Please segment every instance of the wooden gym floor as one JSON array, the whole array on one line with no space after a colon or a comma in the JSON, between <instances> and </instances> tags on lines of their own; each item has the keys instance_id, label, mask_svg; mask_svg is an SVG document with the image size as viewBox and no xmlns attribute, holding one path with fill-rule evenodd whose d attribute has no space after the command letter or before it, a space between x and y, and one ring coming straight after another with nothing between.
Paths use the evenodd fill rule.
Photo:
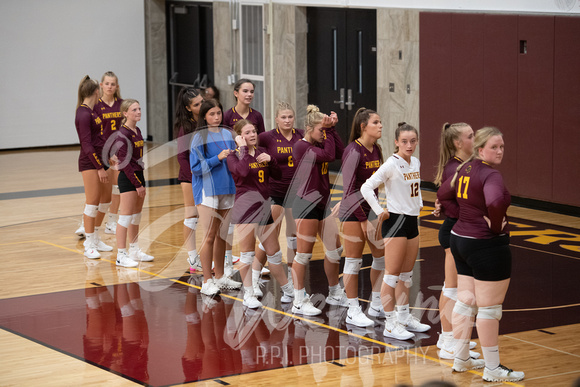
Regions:
<instances>
[{"instance_id":1,"label":"wooden gym floor","mask_svg":"<svg viewBox=\"0 0 580 387\"><path fill-rule=\"evenodd\" d=\"M432 326L431 330L409 341L384 340L380 324L370 330L344 325L345 309L324 307L322 316L306 318L292 315L287 305L279 304L280 290L276 280L265 277L265 307L254 312L244 311L239 293L231 292L209 302L199 294L200 276L189 274L182 238L183 204L180 187L175 183L178 168L170 145L150 150L146 177L150 183L144 210L139 244L156 259L133 270L115 267L115 253L104 253L101 261L84 260L82 242L74 235L84 204L81 174L77 172L78 147L0 152L1 175L0 206L0 386L150 385L155 386L182 385L316 385L370 386L417 385L433 380L445 380L461 386L499 385L482 381L480 372L451 373L451 361L439 359L435 345L440 329L437 302L443 280L443 253L436 240L439 220L430 215L435 193L423 191L425 206L421 219L421 249L414 272L414 283L411 295L413 313ZM502 364L526 372L526 380L511 385L532 386L570 386L580 375L580 290L577 284L580 271L580 218L511 206L513 264L512 282L504 306L500 342ZM318 243L307 276L315 302L323 302L327 289L321 260L322 250ZM360 281L361 304L366 309L370 293L368 270L370 260L366 255ZM333 192L336 200L341 196L339 175ZM114 246L114 236L102 234L104 241ZM131 304L136 313L121 312L121 307ZM280 240L285 253L285 237Z\"/></svg>"}]
</instances>

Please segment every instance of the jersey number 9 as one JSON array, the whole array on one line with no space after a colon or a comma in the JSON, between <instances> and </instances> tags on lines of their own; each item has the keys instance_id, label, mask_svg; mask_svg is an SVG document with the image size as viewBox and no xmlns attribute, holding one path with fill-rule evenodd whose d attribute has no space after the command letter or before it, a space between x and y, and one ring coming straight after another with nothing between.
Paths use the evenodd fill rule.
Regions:
<instances>
[{"instance_id":1,"label":"jersey number 9","mask_svg":"<svg viewBox=\"0 0 580 387\"><path fill-rule=\"evenodd\" d=\"M262 183L264 182L264 172L263 170L259 170L258 172L259 182Z\"/></svg>"}]
</instances>

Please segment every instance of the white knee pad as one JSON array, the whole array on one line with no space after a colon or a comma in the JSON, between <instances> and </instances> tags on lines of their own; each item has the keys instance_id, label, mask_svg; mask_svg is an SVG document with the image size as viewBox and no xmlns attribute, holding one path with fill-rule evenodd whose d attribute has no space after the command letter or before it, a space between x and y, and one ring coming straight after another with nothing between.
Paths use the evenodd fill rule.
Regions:
<instances>
[{"instance_id":1,"label":"white knee pad","mask_svg":"<svg viewBox=\"0 0 580 387\"><path fill-rule=\"evenodd\" d=\"M265 252L265 249L262 243L259 243L258 248L264 252Z\"/></svg>"},{"instance_id":2,"label":"white knee pad","mask_svg":"<svg viewBox=\"0 0 580 387\"><path fill-rule=\"evenodd\" d=\"M120 225L125 228L128 228L130 224L132 219L132 215L119 215L118 219L117 224Z\"/></svg>"},{"instance_id":3,"label":"white knee pad","mask_svg":"<svg viewBox=\"0 0 580 387\"><path fill-rule=\"evenodd\" d=\"M112 194L115 195L120 195L120 193L119 186L117 185L113 185L112 188Z\"/></svg>"},{"instance_id":4,"label":"white knee pad","mask_svg":"<svg viewBox=\"0 0 580 387\"><path fill-rule=\"evenodd\" d=\"M132 215L131 224L134 225L139 225L141 220L141 213L137 213Z\"/></svg>"},{"instance_id":5,"label":"white knee pad","mask_svg":"<svg viewBox=\"0 0 580 387\"><path fill-rule=\"evenodd\" d=\"M401 274L400 272L399 278L405 285L406 288L410 288L412 285L412 272L402 272Z\"/></svg>"},{"instance_id":6,"label":"white knee pad","mask_svg":"<svg viewBox=\"0 0 580 387\"><path fill-rule=\"evenodd\" d=\"M312 254L310 253L296 253L295 258L294 256L294 261L300 264L304 265L308 265L309 262L312 256Z\"/></svg>"},{"instance_id":7,"label":"white knee pad","mask_svg":"<svg viewBox=\"0 0 580 387\"><path fill-rule=\"evenodd\" d=\"M371 267L373 269L379 271L383 271L385 268L385 257L383 256L381 257L373 257L373 261Z\"/></svg>"},{"instance_id":8,"label":"white knee pad","mask_svg":"<svg viewBox=\"0 0 580 387\"><path fill-rule=\"evenodd\" d=\"M228 234L231 235L235 232L234 231L235 225L232 223L230 223L228 229Z\"/></svg>"},{"instance_id":9,"label":"white knee pad","mask_svg":"<svg viewBox=\"0 0 580 387\"><path fill-rule=\"evenodd\" d=\"M198 218L187 218L185 219L184 220L184 225L194 231L196 230L198 222Z\"/></svg>"},{"instance_id":10,"label":"white knee pad","mask_svg":"<svg viewBox=\"0 0 580 387\"><path fill-rule=\"evenodd\" d=\"M135 311L132 305L130 303L125 305L124 305L120 308L121 316L124 317L129 317L134 315L135 313Z\"/></svg>"},{"instance_id":11,"label":"white knee pad","mask_svg":"<svg viewBox=\"0 0 580 387\"><path fill-rule=\"evenodd\" d=\"M483 307L479 307L478 313L477 314L477 318L480 319L492 319L501 320L502 316L502 306L503 305L500 304L491 306Z\"/></svg>"},{"instance_id":12,"label":"white knee pad","mask_svg":"<svg viewBox=\"0 0 580 387\"><path fill-rule=\"evenodd\" d=\"M92 218L95 218L97 215L98 210L98 206L97 205L93 205L85 204L84 214Z\"/></svg>"},{"instance_id":13,"label":"white knee pad","mask_svg":"<svg viewBox=\"0 0 580 387\"><path fill-rule=\"evenodd\" d=\"M343 249L341 248L343 247L340 247L336 249L331 251L326 251L325 253L331 263L338 264L340 263L341 255Z\"/></svg>"},{"instance_id":14,"label":"white knee pad","mask_svg":"<svg viewBox=\"0 0 580 387\"><path fill-rule=\"evenodd\" d=\"M267 260L270 264L277 265L281 264L282 262L282 253L279 249L274 255L269 256L268 254L267 259Z\"/></svg>"},{"instance_id":15,"label":"white knee pad","mask_svg":"<svg viewBox=\"0 0 580 387\"><path fill-rule=\"evenodd\" d=\"M344 274L354 275L358 275L362 265L362 259L360 258L348 258L348 257L345 259L345 263L343 271Z\"/></svg>"},{"instance_id":16,"label":"white knee pad","mask_svg":"<svg viewBox=\"0 0 580 387\"><path fill-rule=\"evenodd\" d=\"M99 203L98 207L98 211L102 213L107 213L108 210L111 204L111 202L107 203Z\"/></svg>"},{"instance_id":17,"label":"white knee pad","mask_svg":"<svg viewBox=\"0 0 580 387\"><path fill-rule=\"evenodd\" d=\"M240 260L243 264L252 265L255 256L255 252L251 251L249 252L241 252L240 255Z\"/></svg>"},{"instance_id":18,"label":"white knee pad","mask_svg":"<svg viewBox=\"0 0 580 387\"><path fill-rule=\"evenodd\" d=\"M471 306L464 303L458 300L457 300L453 309L453 313L455 313L468 317L474 317L478 313L478 309L476 305Z\"/></svg>"},{"instance_id":19,"label":"white knee pad","mask_svg":"<svg viewBox=\"0 0 580 387\"><path fill-rule=\"evenodd\" d=\"M288 248L295 250L297 249L297 237L286 237L287 241L287 244Z\"/></svg>"},{"instance_id":20,"label":"white knee pad","mask_svg":"<svg viewBox=\"0 0 580 387\"><path fill-rule=\"evenodd\" d=\"M399 280L399 276L387 274L386 273L383 277L383 282L387 285L393 288L396 288L397 285Z\"/></svg>"},{"instance_id":21,"label":"white knee pad","mask_svg":"<svg viewBox=\"0 0 580 387\"><path fill-rule=\"evenodd\" d=\"M443 295L448 298L452 300L457 301L457 292L458 294L457 288L447 288L444 284L442 291Z\"/></svg>"}]
</instances>

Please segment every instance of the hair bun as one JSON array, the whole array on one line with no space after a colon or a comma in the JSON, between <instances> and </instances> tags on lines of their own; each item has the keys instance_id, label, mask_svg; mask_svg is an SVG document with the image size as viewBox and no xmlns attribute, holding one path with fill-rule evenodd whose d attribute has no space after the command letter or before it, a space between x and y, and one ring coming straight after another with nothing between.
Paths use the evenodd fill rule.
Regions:
<instances>
[{"instance_id":1,"label":"hair bun","mask_svg":"<svg viewBox=\"0 0 580 387\"><path fill-rule=\"evenodd\" d=\"M315 113L320 111L320 109L315 105L308 105L307 108L307 114Z\"/></svg>"},{"instance_id":2,"label":"hair bun","mask_svg":"<svg viewBox=\"0 0 580 387\"><path fill-rule=\"evenodd\" d=\"M402 121L404 122L399 122L398 125L398 127L405 125L406 125L406 122Z\"/></svg>"}]
</instances>

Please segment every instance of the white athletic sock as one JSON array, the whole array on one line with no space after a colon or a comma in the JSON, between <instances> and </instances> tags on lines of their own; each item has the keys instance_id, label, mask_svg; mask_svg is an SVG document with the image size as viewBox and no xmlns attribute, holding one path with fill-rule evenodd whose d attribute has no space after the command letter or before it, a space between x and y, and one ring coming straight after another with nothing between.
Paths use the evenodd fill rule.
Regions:
<instances>
[{"instance_id":1,"label":"white athletic sock","mask_svg":"<svg viewBox=\"0 0 580 387\"><path fill-rule=\"evenodd\" d=\"M226 250L225 253L225 265L233 265L233 257L232 250Z\"/></svg>"},{"instance_id":2,"label":"white athletic sock","mask_svg":"<svg viewBox=\"0 0 580 387\"><path fill-rule=\"evenodd\" d=\"M198 253L196 249L189 251L188 252L188 256L193 259L194 258L198 255Z\"/></svg>"},{"instance_id":3,"label":"white athletic sock","mask_svg":"<svg viewBox=\"0 0 580 387\"><path fill-rule=\"evenodd\" d=\"M382 304L380 296L380 291L378 292L374 292L373 290L371 300L371 306L375 308L378 308L383 305Z\"/></svg>"},{"instance_id":4,"label":"white athletic sock","mask_svg":"<svg viewBox=\"0 0 580 387\"><path fill-rule=\"evenodd\" d=\"M353 309L359 306L359 303L358 298L348 298L348 302L349 308L351 308Z\"/></svg>"},{"instance_id":5,"label":"white athletic sock","mask_svg":"<svg viewBox=\"0 0 580 387\"><path fill-rule=\"evenodd\" d=\"M330 294L334 294L339 293L341 289L340 284L336 284L338 285L330 286L329 287L329 292Z\"/></svg>"},{"instance_id":6,"label":"white athletic sock","mask_svg":"<svg viewBox=\"0 0 580 387\"><path fill-rule=\"evenodd\" d=\"M284 293L292 293L293 291L293 287L291 283L289 281L288 283L282 286L281 287Z\"/></svg>"},{"instance_id":7,"label":"white athletic sock","mask_svg":"<svg viewBox=\"0 0 580 387\"><path fill-rule=\"evenodd\" d=\"M460 359L461 360L465 361L469 359L470 358L469 351L469 339L456 339L455 342L455 357ZM487 359L486 362L487 364Z\"/></svg>"},{"instance_id":8,"label":"white athletic sock","mask_svg":"<svg viewBox=\"0 0 580 387\"><path fill-rule=\"evenodd\" d=\"M300 303L304 300L306 293L304 288L302 289L294 289L295 299L295 304L299 304Z\"/></svg>"},{"instance_id":9,"label":"white athletic sock","mask_svg":"<svg viewBox=\"0 0 580 387\"><path fill-rule=\"evenodd\" d=\"M110 223L116 223L117 219L117 214L116 214L109 212L107 222Z\"/></svg>"},{"instance_id":10,"label":"white athletic sock","mask_svg":"<svg viewBox=\"0 0 580 387\"><path fill-rule=\"evenodd\" d=\"M498 346L494 346L492 347L482 347L483 357L484 355L485 364L486 368L492 370L496 368L500 365L500 359Z\"/></svg>"},{"instance_id":11,"label":"white athletic sock","mask_svg":"<svg viewBox=\"0 0 580 387\"><path fill-rule=\"evenodd\" d=\"M261 275L261 271L260 270L256 270L252 269L252 283L255 285L259 283L260 275Z\"/></svg>"},{"instance_id":12,"label":"white athletic sock","mask_svg":"<svg viewBox=\"0 0 580 387\"><path fill-rule=\"evenodd\" d=\"M409 313L409 304L405 304L407 305L396 305L396 312L399 322L404 322L408 319Z\"/></svg>"},{"instance_id":13,"label":"white athletic sock","mask_svg":"<svg viewBox=\"0 0 580 387\"><path fill-rule=\"evenodd\" d=\"M248 287L244 286L244 296L249 296L254 294L253 288L252 286Z\"/></svg>"},{"instance_id":14,"label":"white athletic sock","mask_svg":"<svg viewBox=\"0 0 580 387\"><path fill-rule=\"evenodd\" d=\"M388 319L394 319L396 316L395 311L385 311L385 318Z\"/></svg>"}]
</instances>

